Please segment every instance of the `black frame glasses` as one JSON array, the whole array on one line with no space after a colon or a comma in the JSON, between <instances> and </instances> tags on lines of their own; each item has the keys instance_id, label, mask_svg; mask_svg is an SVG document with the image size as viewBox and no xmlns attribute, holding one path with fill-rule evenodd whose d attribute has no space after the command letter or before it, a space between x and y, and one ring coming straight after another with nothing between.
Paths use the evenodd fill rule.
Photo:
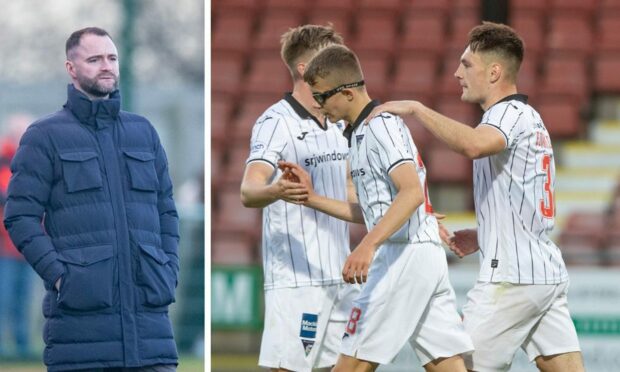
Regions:
<instances>
[{"instance_id":1,"label":"black frame glasses","mask_svg":"<svg viewBox=\"0 0 620 372\"><path fill-rule=\"evenodd\" d=\"M366 83L362 80L357 82L344 84L337 87L333 89L320 93L313 93L312 95L314 99L319 105L323 106L327 100L329 98L337 93L341 92L343 90L362 86Z\"/></svg>"}]
</instances>

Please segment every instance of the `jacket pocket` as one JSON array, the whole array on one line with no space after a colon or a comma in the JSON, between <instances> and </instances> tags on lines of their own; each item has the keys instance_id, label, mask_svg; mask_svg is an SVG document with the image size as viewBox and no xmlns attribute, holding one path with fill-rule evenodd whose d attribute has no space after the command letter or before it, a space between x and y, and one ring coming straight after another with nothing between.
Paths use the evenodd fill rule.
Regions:
<instances>
[{"instance_id":1,"label":"jacket pocket","mask_svg":"<svg viewBox=\"0 0 620 372\"><path fill-rule=\"evenodd\" d=\"M60 289L58 293L58 306L65 309L90 311L102 309L112 306L113 300L113 285L114 275L113 249L112 245L104 245L70 249L59 252L58 259L65 263L65 273L61 280Z\"/></svg>"},{"instance_id":2,"label":"jacket pocket","mask_svg":"<svg viewBox=\"0 0 620 372\"><path fill-rule=\"evenodd\" d=\"M158 191L159 185L154 163L155 155L149 152L133 151L123 151L127 159L127 165L129 173L131 185L133 189L145 191Z\"/></svg>"},{"instance_id":3,"label":"jacket pocket","mask_svg":"<svg viewBox=\"0 0 620 372\"><path fill-rule=\"evenodd\" d=\"M176 274L173 269L169 264L170 260L163 250L151 245L139 243L140 251L138 278L139 284L142 289L143 297L142 301L145 306L157 307L169 305L175 301Z\"/></svg>"},{"instance_id":4,"label":"jacket pocket","mask_svg":"<svg viewBox=\"0 0 620 372\"><path fill-rule=\"evenodd\" d=\"M96 152L72 152L59 154L60 159L62 160L63 178L69 193L85 190L98 188L102 188L102 178L98 160L98 156Z\"/></svg>"}]
</instances>

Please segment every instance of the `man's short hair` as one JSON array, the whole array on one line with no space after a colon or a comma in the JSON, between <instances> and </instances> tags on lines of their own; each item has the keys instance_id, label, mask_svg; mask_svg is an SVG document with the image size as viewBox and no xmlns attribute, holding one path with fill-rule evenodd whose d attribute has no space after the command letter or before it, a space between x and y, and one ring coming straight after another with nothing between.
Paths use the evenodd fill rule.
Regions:
<instances>
[{"instance_id":1,"label":"man's short hair","mask_svg":"<svg viewBox=\"0 0 620 372\"><path fill-rule=\"evenodd\" d=\"M65 47L66 56L69 60L69 55L72 50L79 46L82 36L86 34L91 34L99 36L106 36L111 38L108 32L102 28L94 27L87 27L82 29L81 29L74 32L70 35L66 42L66 49Z\"/></svg>"},{"instance_id":2,"label":"man's short hair","mask_svg":"<svg viewBox=\"0 0 620 372\"><path fill-rule=\"evenodd\" d=\"M363 75L358 58L353 51L341 45L335 45L324 48L307 64L303 78L308 84L312 85L316 84L316 79L320 78L328 81L335 86L351 83L363 80Z\"/></svg>"},{"instance_id":3,"label":"man's short hair","mask_svg":"<svg viewBox=\"0 0 620 372\"><path fill-rule=\"evenodd\" d=\"M324 47L334 44L340 45L343 44L343 39L332 27L330 23L326 26L318 25L305 25L290 29L281 36L281 55L282 59L289 69L294 80L298 80L302 78L297 71L296 65L301 61L306 61L311 59L314 54Z\"/></svg>"},{"instance_id":4,"label":"man's short hair","mask_svg":"<svg viewBox=\"0 0 620 372\"><path fill-rule=\"evenodd\" d=\"M507 71L512 80L516 81L517 74L524 56L524 43L515 30L506 25L492 22L483 22L482 25L475 26L469 33L469 46L472 52L493 53L497 55L506 62Z\"/></svg>"}]
</instances>

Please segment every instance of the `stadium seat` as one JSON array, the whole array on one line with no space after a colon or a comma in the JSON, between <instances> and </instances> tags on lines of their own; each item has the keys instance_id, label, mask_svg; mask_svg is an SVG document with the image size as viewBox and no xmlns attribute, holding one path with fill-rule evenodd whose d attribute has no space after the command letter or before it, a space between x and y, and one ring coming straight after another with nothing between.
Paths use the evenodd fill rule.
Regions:
<instances>
[{"instance_id":1,"label":"stadium seat","mask_svg":"<svg viewBox=\"0 0 620 372\"><path fill-rule=\"evenodd\" d=\"M518 13L511 16L510 26L516 30L524 41L526 50L525 57L533 56L537 59L545 47L544 39L545 31L545 17L541 14Z\"/></svg>"},{"instance_id":2,"label":"stadium seat","mask_svg":"<svg viewBox=\"0 0 620 372\"><path fill-rule=\"evenodd\" d=\"M400 95L413 98L419 95L431 95L435 90L437 81L438 64L438 60L430 55L403 55L396 62L394 78L388 89L396 96Z\"/></svg>"},{"instance_id":3,"label":"stadium seat","mask_svg":"<svg viewBox=\"0 0 620 372\"><path fill-rule=\"evenodd\" d=\"M415 57L423 56L430 53L436 58L441 57L446 39L446 22L441 12L433 11L434 12L413 10L408 13L404 18L403 23L403 30L402 37L398 46L398 52L401 56L405 54L411 54Z\"/></svg>"},{"instance_id":4,"label":"stadium seat","mask_svg":"<svg viewBox=\"0 0 620 372\"><path fill-rule=\"evenodd\" d=\"M594 89L596 93L605 93L616 94L620 93L620 74L618 73L620 70L620 53L602 53L596 55L594 59L594 77L593 79Z\"/></svg>"},{"instance_id":5,"label":"stadium seat","mask_svg":"<svg viewBox=\"0 0 620 372\"><path fill-rule=\"evenodd\" d=\"M211 2L213 13L217 15L221 12L231 11L234 12L250 12L254 14L262 0L215 0Z\"/></svg>"},{"instance_id":6,"label":"stadium seat","mask_svg":"<svg viewBox=\"0 0 620 372\"><path fill-rule=\"evenodd\" d=\"M234 234L240 236L244 236L255 241L259 238L260 234L261 218L261 210L254 208L246 208L242 205L240 197L240 182L235 185L230 185L218 193L219 207L214 219L213 230L213 235L216 236L220 234Z\"/></svg>"},{"instance_id":7,"label":"stadium seat","mask_svg":"<svg viewBox=\"0 0 620 372\"><path fill-rule=\"evenodd\" d=\"M519 0L517 1L509 1L509 16L511 17L516 14L530 13L531 14L544 14L548 7L548 0Z\"/></svg>"},{"instance_id":8,"label":"stadium seat","mask_svg":"<svg viewBox=\"0 0 620 372\"><path fill-rule=\"evenodd\" d=\"M481 0L451 0L451 6L455 14L466 12L471 12L475 13L480 14L480 8Z\"/></svg>"},{"instance_id":9,"label":"stadium seat","mask_svg":"<svg viewBox=\"0 0 620 372\"><path fill-rule=\"evenodd\" d=\"M242 80L245 71L244 60L240 54L233 52L213 52L211 64L211 82L212 92L217 95L222 95L231 98L235 98L239 94Z\"/></svg>"},{"instance_id":10,"label":"stadium seat","mask_svg":"<svg viewBox=\"0 0 620 372\"><path fill-rule=\"evenodd\" d=\"M544 59L541 93L547 95L562 94L574 97L575 103L581 104L590 96L590 80L586 62L583 58L549 54Z\"/></svg>"},{"instance_id":11,"label":"stadium seat","mask_svg":"<svg viewBox=\"0 0 620 372\"><path fill-rule=\"evenodd\" d=\"M596 49L598 53L611 52L620 52L620 8L619 10L606 13L601 13L597 22L596 37L595 39L596 43Z\"/></svg>"},{"instance_id":12,"label":"stadium seat","mask_svg":"<svg viewBox=\"0 0 620 372\"><path fill-rule=\"evenodd\" d=\"M593 49L593 28L589 17L579 14L560 14L551 16L549 22L549 30L547 38L547 50L551 52L566 53L574 53L578 55L589 55Z\"/></svg>"},{"instance_id":13,"label":"stadium seat","mask_svg":"<svg viewBox=\"0 0 620 372\"><path fill-rule=\"evenodd\" d=\"M230 141L238 145L249 146L252 128L259 117L262 114L272 105L280 99L284 95L282 94L277 98L268 100L264 98L248 100L244 100L245 103L240 107L238 114L234 119L233 129L228 137Z\"/></svg>"},{"instance_id":14,"label":"stadium seat","mask_svg":"<svg viewBox=\"0 0 620 372\"><path fill-rule=\"evenodd\" d=\"M451 53L455 51L461 54L467 46L468 38L468 34L471 29L480 23L480 13L476 10L467 10L466 8L461 11L457 11L455 7L452 11L450 26L450 31L447 40L447 45L443 46Z\"/></svg>"},{"instance_id":15,"label":"stadium seat","mask_svg":"<svg viewBox=\"0 0 620 372\"><path fill-rule=\"evenodd\" d=\"M358 14L356 21L355 34L350 44L352 49L358 54L366 52L382 54L388 57L392 54L396 45L398 25L398 19L395 13L387 12L366 11Z\"/></svg>"},{"instance_id":16,"label":"stadium seat","mask_svg":"<svg viewBox=\"0 0 620 372\"><path fill-rule=\"evenodd\" d=\"M333 10L344 10L348 12L353 17L357 9L357 0L341 0L337 1L329 0L314 0L312 3L312 7L316 9Z\"/></svg>"},{"instance_id":17,"label":"stadium seat","mask_svg":"<svg viewBox=\"0 0 620 372\"><path fill-rule=\"evenodd\" d=\"M612 11L620 11L620 3L616 0L599 0L599 2L598 6L600 14L604 14L609 12Z\"/></svg>"},{"instance_id":18,"label":"stadium seat","mask_svg":"<svg viewBox=\"0 0 620 372\"><path fill-rule=\"evenodd\" d=\"M223 234L213 234L211 245L211 259L213 264L228 265L247 265L256 263L257 260L255 252L254 242L244 235L225 233Z\"/></svg>"},{"instance_id":19,"label":"stadium seat","mask_svg":"<svg viewBox=\"0 0 620 372\"><path fill-rule=\"evenodd\" d=\"M437 77L437 90L440 95L460 97L462 90L458 80L454 75L459 66L461 57L464 51L464 47L461 51L456 49L450 50L443 56L443 64Z\"/></svg>"},{"instance_id":20,"label":"stadium seat","mask_svg":"<svg viewBox=\"0 0 620 372\"><path fill-rule=\"evenodd\" d=\"M472 176L472 161L448 148L443 144L437 144L425 152L424 160L427 168L427 182L435 184L440 183L467 184L471 182Z\"/></svg>"},{"instance_id":21,"label":"stadium seat","mask_svg":"<svg viewBox=\"0 0 620 372\"><path fill-rule=\"evenodd\" d=\"M223 11L215 17L212 32L212 54L215 55L219 52L224 51L234 51L243 54L247 52L250 48L254 27L255 19L252 12L245 10L231 10Z\"/></svg>"},{"instance_id":22,"label":"stadium seat","mask_svg":"<svg viewBox=\"0 0 620 372\"><path fill-rule=\"evenodd\" d=\"M275 9L273 10L267 10L260 16L261 20L258 29L253 46L255 49L266 53L279 55L281 35L291 28L299 26L303 24L302 11L287 9L289 10Z\"/></svg>"},{"instance_id":23,"label":"stadium seat","mask_svg":"<svg viewBox=\"0 0 620 372\"><path fill-rule=\"evenodd\" d=\"M604 240L604 233L606 225L606 215L599 212L573 212L567 218L566 223L559 237L559 246L562 252L565 262L570 265L597 265L602 263L603 256L602 251Z\"/></svg>"},{"instance_id":24,"label":"stadium seat","mask_svg":"<svg viewBox=\"0 0 620 372\"><path fill-rule=\"evenodd\" d=\"M517 80L518 92L529 96L529 101L535 101L538 95L540 87L540 82L538 70L538 62L535 57L527 53L520 68Z\"/></svg>"},{"instance_id":25,"label":"stadium seat","mask_svg":"<svg viewBox=\"0 0 620 372\"><path fill-rule=\"evenodd\" d=\"M580 117L579 108L575 103L573 98L569 96L557 95L548 96L540 95L537 101L537 109L540 114L552 140L557 139L577 138L581 135L583 130Z\"/></svg>"},{"instance_id":26,"label":"stadium seat","mask_svg":"<svg viewBox=\"0 0 620 372\"><path fill-rule=\"evenodd\" d=\"M403 118L408 127L410 131L415 145L421 155L423 160L427 159L427 154L430 149L438 145L438 141L431 132L427 129L412 116L408 116Z\"/></svg>"},{"instance_id":27,"label":"stadium seat","mask_svg":"<svg viewBox=\"0 0 620 372\"><path fill-rule=\"evenodd\" d=\"M549 10L552 13L562 13L569 12L582 14L587 15L592 15L597 8L597 4L599 0L548 0Z\"/></svg>"},{"instance_id":28,"label":"stadium seat","mask_svg":"<svg viewBox=\"0 0 620 372\"><path fill-rule=\"evenodd\" d=\"M225 99L220 96L213 95L211 103L211 114L210 127L211 139L218 142L223 141L227 138L227 130L231 122L233 107L232 101Z\"/></svg>"},{"instance_id":29,"label":"stadium seat","mask_svg":"<svg viewBox=\"0 0 620 372\"><path fill-rule=\"evenodd\" d=\"M478 125L482 117L482 112L479 106L475 104L464 102L460 100L460 95L450 94L452 95L443 95L436 98L435 109L442 114L469 126L474 127Z\"/></svg>"},{"instance_id":30,"label":"stadium seat","mask_svg":"<svg viewBox=\"0 0 620 372\"><path fill-rule=\"evenodd\" d=\"M325 25L331 23L335 31L343 37L345 43L347 43L351 35L350 13L346 10L330 10L313 8L310 13L307 22L308 24Z\"/></svg>"},{"instance_id":31,"label":"stadium seat","mask_svg":"<svg viewBox=\"0 0 620 372\"><path fill-rule=\"evenodd\" d=\"M448 0L404 0L403 8L406 9L407 13L411 15L418 12L437 11L444 15L450 10L451 6L451 2Z\"/></svg>"},{"instance_id":32,"label":"stadium seat","mask_svg":"<svg viewBox=\"0 0 620 372\"><path fill-rule=\"evenodd\" d=\"M288 69L280 57L279 53L267 53L265 54L258 54L254 56L251 61L250 71L243 87L243 91L247 98L253 99L256 98L261 98L278 99L286 90L291 90L292 84L292 79Z\"/></svg>"},{"instance_id":33,"label":"stadium seat","mask_svg":"<svg viewBox=\"0 0 620 372\"><path fill-rule=\"evenodd\" d=\"M273 10L284 11L303 12L307 11L309 3L305 1L278 0L264 0L264 7L268 12Z\"/></svg>"},{"instance_id":34,"label":"stadium seat","mask_svg":"<svg viewBox=\"0 0 620 372\"><path fill-rule=\"evenodd\" d=\"M380 53L371 53L367 51L363 51L357 54L364 74L365 85L371 97L383 101L388 88L389 76L391 59L387 56Z\"/></svg>"}]
</instances>

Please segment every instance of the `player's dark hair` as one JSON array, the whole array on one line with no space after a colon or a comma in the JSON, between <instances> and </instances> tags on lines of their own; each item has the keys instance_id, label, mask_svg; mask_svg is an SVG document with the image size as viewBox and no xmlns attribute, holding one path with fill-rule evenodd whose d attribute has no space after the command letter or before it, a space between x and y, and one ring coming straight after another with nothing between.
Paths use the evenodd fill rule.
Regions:
<instances>
[{"instance_id":1,"label":"player's dark hair","mask_svg":"<svg viewBox=\"0 0 620 372\"><path fill-rule=\"evenodd\" d=\"M88 27L81 29L74 32L70 35L66 42L65 51L68 59L71 51L78 46L83 35L87 34L91 34L99 36L106 36L111 38L108 32L101 28L95 27Z\"/></svg>"},{"instance_id":2,"label":"player's dark hair","mask_svg":"<svg viewBox=\"0 0 620 372\"><path fill-rule=\"evenodd\" d=\"M343 38L333 30L331 23L326 26L318 25L305 25L290 29L281 36L281 56L284 62L288 67L294 80L302 79L297 70L296 66L304 57L308 60L323 47L334 44L338 45L343 44Z\"/></svg>"},{"instance_id":3,"label":"player's dark hair","mask_svg":"<svg viewBox=\"0 0 620 372\"><path fill-rule=\"evenodd\" d=\"M515 79L524 56L524 43L515 30L506 25L492 22L483 22L482 24L475 27L469 32L469 46L472 52L486 52L495 53L505 60L508 64L508 71L513 79Z\"/></svg>"}]
</instances>

